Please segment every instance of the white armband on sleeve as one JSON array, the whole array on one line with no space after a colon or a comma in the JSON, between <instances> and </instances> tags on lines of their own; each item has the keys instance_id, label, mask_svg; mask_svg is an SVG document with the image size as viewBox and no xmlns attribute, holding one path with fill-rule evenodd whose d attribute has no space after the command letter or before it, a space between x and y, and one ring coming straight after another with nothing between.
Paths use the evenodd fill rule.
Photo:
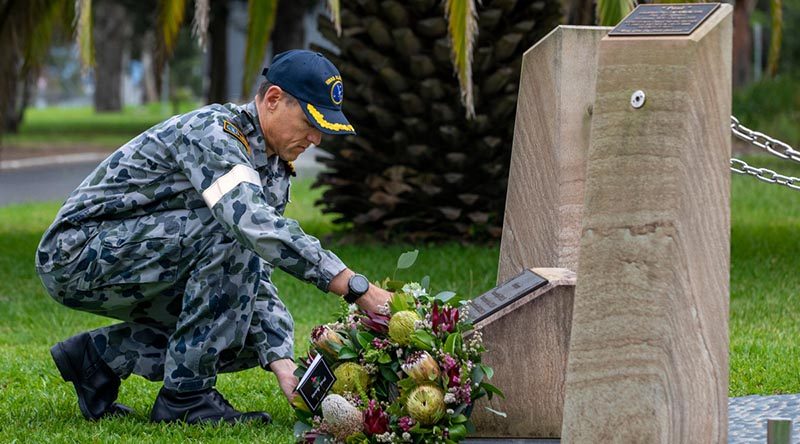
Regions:
<instances>
[{"instance_id":1,"label":"white armband on sleeve","mask_svg":"<svg viewBox=\"0 0 800 444\"><path fill-rule=\"evenodd\" d=\"M201 194L209 208L213 208L216 203L226 194L232 190L241 183L246 182L252 183L261 187L260 177L257 171L248 166L243 164L239 164L234 167L227 173L219 178Z\"/></svg>"}]
</instances>

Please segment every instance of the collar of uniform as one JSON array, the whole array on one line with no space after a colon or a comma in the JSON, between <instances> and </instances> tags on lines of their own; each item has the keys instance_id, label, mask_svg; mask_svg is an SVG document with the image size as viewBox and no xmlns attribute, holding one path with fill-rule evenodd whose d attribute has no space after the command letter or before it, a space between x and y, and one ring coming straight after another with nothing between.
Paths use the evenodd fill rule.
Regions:
<instances>
[{"instance_id":1,"label":"collar of uniform","mask_svg":"<svg viewBox=\"0 0 800 444\"><path fill-rule=\"evenodd\" d=\"M267 162L267 167L264 173L271 179L288 177L291 176L296 176L293 164L282 159L277 155L274 154L269 156Z\"/></svg>"},{"instance_id":2,"label":"collar of uniform","mask_svg":"<svg viewBox=\"0 0 800 444\"><path fill-rule=\"evenodd\" d=\"M241 112L244 114L244 118L240 119L243 126L243 130L253 150L253 161L257 169L265 166L270 162L268 160L269 156L266 151L266 142L259 121L258 113L255 101L251 101L244 106Z\"/></svg>"}]
</instances>

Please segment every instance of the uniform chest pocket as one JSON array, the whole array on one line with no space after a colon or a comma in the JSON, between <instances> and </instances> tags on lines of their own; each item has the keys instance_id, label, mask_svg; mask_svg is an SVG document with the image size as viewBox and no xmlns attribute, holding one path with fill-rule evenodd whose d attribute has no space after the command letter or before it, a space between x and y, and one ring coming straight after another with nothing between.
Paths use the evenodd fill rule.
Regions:
<instances>
[{"instance_id":1,"label":"uniform chest pocket","mask_svg":"<svg viewBox=\"0 0 800 444\"><path fill-rule=\"evenodd\" d=\"M277 210L278 213L282 215L289 200L289 194L291 183L288 177L274 176L268 174L261 176L266 178L262 181L263 189L268 204Z\"/></svg>"},{"instance_id":2,"label":"uniform chest pocket","mask_svg":"<svg viewBox=\"0 0 800 444\"><path fill-rule=\"evenodd\" d=\"M182 257L181 234L168 235L162 232L139 233L127 231L124 226L121 230L113 230L95 238L89 246L95 251L90 252L94 257L85 271L83 277L78 283L78 290L90 290L105 286L115 285L149 283L169 283L177 280Z\"/></svg>"}]
</instances>

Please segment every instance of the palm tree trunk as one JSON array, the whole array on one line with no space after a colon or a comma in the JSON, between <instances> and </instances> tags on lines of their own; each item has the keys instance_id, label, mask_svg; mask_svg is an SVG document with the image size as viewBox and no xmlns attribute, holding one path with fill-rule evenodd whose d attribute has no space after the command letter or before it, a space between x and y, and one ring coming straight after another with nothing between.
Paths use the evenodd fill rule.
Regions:
<instances>
[{"instance_id":1,"label":"palm tree trunk","mask_svg":"<svg viewBox=\"0 0 800 444\"><path fill-rule=\"evenodd\" d=\"M131 27L126 17L126 10L124 6L113 0L101 0L96 2L93 32L96 62L95 71L95 85L94 100L95 110L99 112L118 111L122 109L122 78L124 70L124 54L131 32Z\"/></svg>"},{"instance_id":2,"label":"palm tree trunk","mask_svg":"<svg viewBox=\"0 0 800 444\"><path fill-rule=\"evenodd\" d=\"M226 59L228 7L226 2L218 1L213 1L211 5L209 28L210 54L209 61L209 85L207 95L207 103L223 103L228 100L227 91L227 63Z\"/></svg>"},{"instance_id":3,"label":"palm tree trunk","mask_svg":"<svg viewBox=\"0 0 800 444\"><path fill-rule=\"evenodd\" d=\"M733 22L734 29L733 36L733 87L739 87L744 86L752 80L753 72L752 63L753 65L752 54L753 37L750 25L750 17L756 5L756 0L740 0L735 2Z\"/></svg>"},{"instance_id":4,"label":"palm tree trunk","mask_svg":"<svg viewBox=\"0 0 800 444\"><path fill-rule=\"evenodd\" d=\"M563 0L562 2L564 15L564 23L570 25L595 25L594 4L593 0Z\"/></svg>"},{"instance_id":5,"label":"palm tree trunk","mask_svg":"<svg viewBox=\"0 0 800 444\"><path fill-rule=\"evenodd\" d=\"M299 49L304 47L305 43L303 23L303 18L308 10L309 6L307 1L297 0L285 0L279 2L275 24L271 37L273 54L277 54L292 49Z\"/></svg>"},{"instance_id":6,"label":"palm tree trunk","mask_svg":"<svg viewBox=\"0 0 800 444\"><path fill-rule=\"evenodd\" d=\"M159 84L158 79L160 76L156 69L157 65L155 62L156 59L154 49L156 46L156 39L155 34L151 29L145 32L143 39L144 43L142 47L143 83L144 87L142 97L143 103L150 103L159 101Z\"/></svg>"}]
</instances>

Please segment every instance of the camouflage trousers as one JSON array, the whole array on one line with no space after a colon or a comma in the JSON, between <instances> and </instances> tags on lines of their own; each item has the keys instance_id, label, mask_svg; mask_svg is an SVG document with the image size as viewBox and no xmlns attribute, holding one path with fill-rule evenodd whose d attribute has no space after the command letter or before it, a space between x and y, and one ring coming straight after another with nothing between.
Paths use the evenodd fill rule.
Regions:
<instances>
[{"instance_id":1,"label":"camouflage trousers","mask_svg":"<svg viewBox=\"0 0 800 444\"><path fill-rule=\"evenodd\" d=\"M133 373L154 381L163 380L166 388L181 391L192 391L214 386L217 372L230 372L260 366L268 370L270 361L293 357L293 321L270 280L272 267L251 251L243 247L229 236L206 207L193 210L167 211L124 220L87 224L63 232L56 241L65 257L54 258L52 265L38 268L42 281L53 298L68 307L125 321L89 332L104 361L123 379ZM82 240L83 245L75 245L74 239Z\"/></svg>"}]
</instances>

